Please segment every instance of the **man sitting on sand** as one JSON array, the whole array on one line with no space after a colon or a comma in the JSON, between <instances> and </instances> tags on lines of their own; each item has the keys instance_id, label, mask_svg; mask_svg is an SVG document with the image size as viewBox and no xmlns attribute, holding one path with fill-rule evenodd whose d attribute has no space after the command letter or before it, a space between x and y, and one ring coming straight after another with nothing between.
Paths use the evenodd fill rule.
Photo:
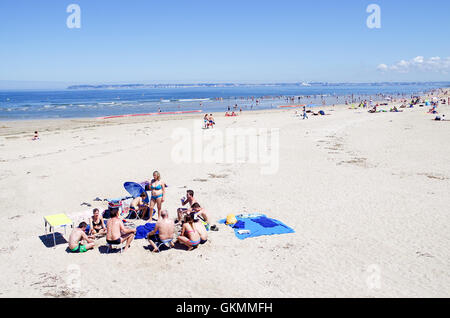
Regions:
<instances>
[{"instance_id":1,"label":"man sitting on sand","mask_svg":"<svg viewBox=\"0 0 450 318\"><path fill-rule=\"evenodd\" d=\"M181 202L182 206L185 206L188 202L191 208L193 204L197 202L195 198L194 197L194 191L192 190L187 190L186 193L186 197L181 198ZM179 208L177 211L178 217L178 221L180 221L184 218L184 214L186 214L188 210L187 208Z\"/></svg>"},{"instance_id":2,"label":"man sitting on sand","mask_svg":"<svg viewBox=\"0 0 450 318\"><path fill-rule=\"evenodd\" d=\"M81 222L78 227L74 229L70 235L69 240L69 249L74 253L82 253L87 252L87 250L91 249L95 246L93 237L88 237L85 232L87 227L87 223L85 222ZM87 242L89 244L83 245L82 243L83 240Z\"/></svg>"},{"instance_id":3,"label":"man sitting on sand","mask_svg":"<svg viewBox=\"0 0 450 318\"><path fill-rule=\"evenodd\" d=\"M40 139L37 131L34 132L34 137L32 139L33 141L38 140Z\"/></svg>"},{"instance_id":4,"label":"man sitting on sand","mask_svg":"<svg viewBox=\"0 0 450 318\"><path fill-rule=\"evenodd\" d=\"M209 223L209 219L206 210L203 208L202 208L198 202L194 202L196 203L193 203L190 209L188 209L187 213L192 213L196 216L194 216L195 219L200 216L205 222Z\"/></svg>"},{"instance_id":5,"label":"man sitting on sand","mask_svg":"<svg viewBox=\"0 0 450 318\"><path fill-rule=\"evenodd\" d=\"M174 247L173 240L175 229L174 223L172 219L169 219L167 210L161 210L161 218L156 223L154 230L148 234L147 238L149 242L153 248L153 252L160 252L156 244L170 244L170 247Z\"/></svg>"},{"instance_id":6,"label":"man sitting on sand","mask_svg":"<svg viewBox=\"0 0 450 318\"><path fill-rule=\"evenodd\" d=\"M124 253L128 249L135 236L136 229L131 229L125 228L123 222L119 217L118 208L113 208L110 213L110 218L107 223L107 231L106 240L108 244L112 244L117 245L126 240L126 246L124 249Z\"/></svg>"},{"instance_id":7,"label":"man sitting on sand","mask_svg":"<svg viewBox=\"0 0 450 318\"><path fill-rule=\"evenodd\" d=\"M145 192L142 192L140 196L135 198L131 201L130 208L131 211L136 211L134 212L138 215L142 215L140 217L144 220L146 216L148 211L149 211L149 206L144 201L147 195Z\"/></svg>"}]
</instances>

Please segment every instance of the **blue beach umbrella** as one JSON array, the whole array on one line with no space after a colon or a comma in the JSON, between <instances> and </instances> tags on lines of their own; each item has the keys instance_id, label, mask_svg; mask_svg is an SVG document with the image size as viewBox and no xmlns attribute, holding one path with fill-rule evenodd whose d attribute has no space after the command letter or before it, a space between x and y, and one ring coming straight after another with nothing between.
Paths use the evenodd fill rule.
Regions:
<instances>
[{"instance_id":1,"label":"blue beach umbrella","mask_svg":"<svg viewBox=\"0 0 450 318\"><path fill-rule=\"evenodd\" d=\"M144 201L145 203L149 203L149 199L147 193L143 187L139 183L133 182L125 182L124 185L125 190L134 198L135 198L139 196L143 193L146 195Z\"/></svg>"}]
</instances>

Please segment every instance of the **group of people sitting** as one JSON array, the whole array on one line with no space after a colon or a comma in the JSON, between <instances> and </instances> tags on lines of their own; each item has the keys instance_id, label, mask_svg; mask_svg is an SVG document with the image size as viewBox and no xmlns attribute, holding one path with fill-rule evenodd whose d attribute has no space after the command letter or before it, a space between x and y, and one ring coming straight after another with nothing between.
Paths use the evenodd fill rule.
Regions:
<instances>
[{"instance_id":1,"label":"group of people sitting","mask_svg":"<svg viewBox=\"0 0 450 318\"><path fill-rule=\"evenodd\" d=\"M234 111L230 112L228 110L225 114L225 117L234 117L238 116Z\"/></svg>"},{"instance_id":2,"label":"group of people sitting","mask_svg":"<svg viewBox=\"0 0 450 318\"><path fill-rule=\"evenodd\" d=\"M214 128L215 122L212 114L205 114L204 119L204 129Z\"/></svg>"},{"instance_id":3,"label":"group of people sitting","mask_svg":"<svg viewBox=\"0 0 450 318\"><path fill-rule=\"evenodd\" d=\"M170 218L167 210L158 211L158 218L153 231L147 234L147 239L154 252L159 252L159 247L163 244L169 248L174 247L174 243L177 242L187 247L188 252L189 251L207 242L208 236L208 230L217 230L215 224L210 228L207 212L200 205L194 197L194 190L187 190L186 196L181 199L182 206L189 204L190 208L179 208L177 211L177 218L174 220ZM81 222L78 227L73 230L69 238L69 248L72 253L83 253L95 247L95 239L106 236L106 242L111 245L116 245L125 243L124 252L128 249L136 234L136 229L126 227L121 217L120 217L118 208L109 208L109 218L106 223L103 217L97 208L93 210L93 214L89 220L89 225L85 222ZM178 237L174 239L177 225L181 225ZM146 196L141 196L135 199L143 200ZM149 210L142 208L142 214Z\"/></svg>"}]
</instances>

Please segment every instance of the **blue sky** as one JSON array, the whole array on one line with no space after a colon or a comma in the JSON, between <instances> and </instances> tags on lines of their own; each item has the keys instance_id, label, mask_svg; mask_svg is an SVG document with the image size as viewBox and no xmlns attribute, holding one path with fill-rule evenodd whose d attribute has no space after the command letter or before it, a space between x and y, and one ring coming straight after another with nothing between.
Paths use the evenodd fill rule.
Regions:
<instances>
[{"instance_id":1,"label":"blue sky","mask_svg":"<svg viewBox=\"0 0 450 318\"><path fill-rule=\"evenodd\" d=\"M127 1L105 0L0 0L0 81L32 81L80 83L179 82L226 82L367 81L437 81L450 80L450 44L448 40L450 28L450 0L373 0L369 1L343 0L339 1L325 0L306 1L296 0L192 0L131 0ZM67 6L74 3L81 7L81 29L70 29L66 27ZM369 29L365 23L369 14L365 9L373 2L381 7L381 29Z\"/></svg>"}]
</instances>

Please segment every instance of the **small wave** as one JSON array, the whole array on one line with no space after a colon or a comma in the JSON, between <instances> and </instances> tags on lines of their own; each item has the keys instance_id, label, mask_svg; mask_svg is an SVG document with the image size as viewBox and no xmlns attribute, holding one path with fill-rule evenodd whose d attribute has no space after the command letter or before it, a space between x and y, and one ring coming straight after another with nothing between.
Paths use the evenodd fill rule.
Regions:
<instances>
[{"instance_id":1,"label":"small wave","mask_svg":"<svg viewBox=\"0 0 450 318\"><path fill-rule=\"evenodd\" d=\"M209 98L204 98L202 99L179 99L178 101L183 102L187 102L202 101L208 101L211 99Z\"/></svg>"}]
</instances>

